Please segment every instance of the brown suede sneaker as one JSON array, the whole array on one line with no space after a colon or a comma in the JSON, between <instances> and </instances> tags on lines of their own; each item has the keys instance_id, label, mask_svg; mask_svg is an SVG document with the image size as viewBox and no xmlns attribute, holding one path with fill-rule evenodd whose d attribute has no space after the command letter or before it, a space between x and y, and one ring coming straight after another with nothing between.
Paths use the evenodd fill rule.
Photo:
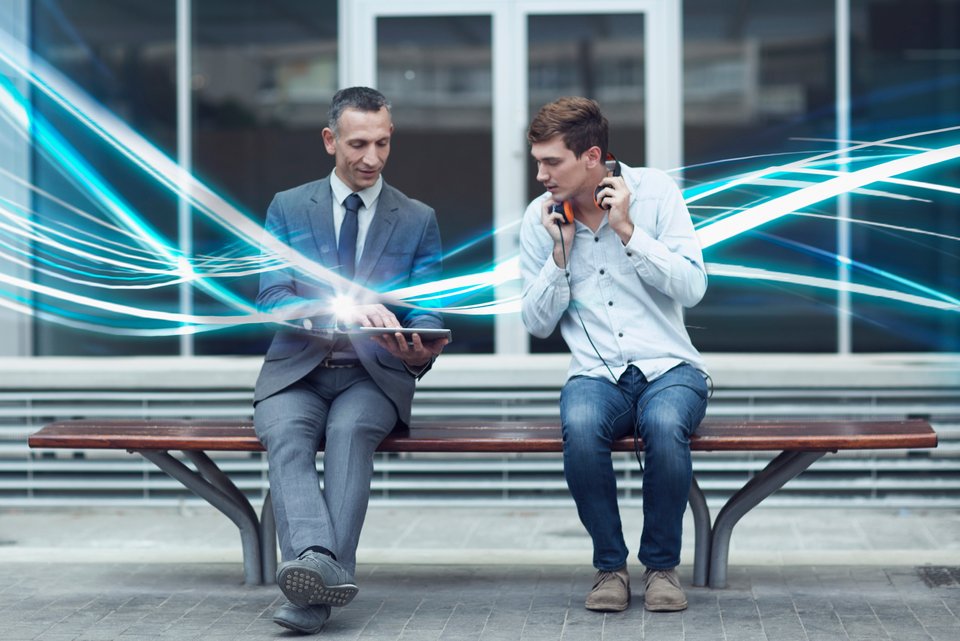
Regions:
<instances>
[{"instance_id":1,"label":"brown suede sneaker","mask_svg":"<svg viewBox=\"0 0 960 641\"><path fill-rule=\"evenodd\" d=\"M630 588L629 577L626 566L614 571L598 571L595 577L593 588L586 598L585 607L590 610L597 611L623 611L628 607L630 599Z\"/></svg>"},{"instance_id":2,"label":"brown suede sneaker","mask_svg":"<svg viewBox=\"0 0 960 641\"><path fill-rule=\"evenodd\" d=\"M675 569L657 570L647 568L644 575L645 587L645 608L649 611L661 612L680 611L686 609L688 604L686 596L681 586Z\"/></svg>"}]
</instances>

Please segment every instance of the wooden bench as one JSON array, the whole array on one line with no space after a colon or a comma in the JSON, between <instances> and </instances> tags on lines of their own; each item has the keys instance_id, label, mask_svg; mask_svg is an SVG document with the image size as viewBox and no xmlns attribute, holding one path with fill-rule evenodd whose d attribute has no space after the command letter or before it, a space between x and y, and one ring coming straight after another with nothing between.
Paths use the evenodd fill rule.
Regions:
<instances>
[{"instance_id":1,"label":"wooden bench","mask_svg":"<svg viewBox=\"0 0 960 641\"><path fill-rule=\"evenodd\" d=\"M915 419L900 421L704 421L691 441L692 451L780 451L765 468L747 481L724 505L712 523L704 496L694 478L688 497L695 523L694 586L726 587L729 544L733 528L744 514L828 452L848 450L935 448L938 436L927 421ZM264 450L249 422L154 420L78 420L50 423L28 438L30 448L127 450L137 452L228 516L240 528L246 583L272 582L276 568L276 535L269 492L259 518L247 498L206 453L215 451L252 452ZM419 421L409 430L393 432L379 447L380 452L510 453L562 451L562 439L557 421ZM635 443L631 437L616 442L614 451L633 451ZM178 450L195 465L196 472L169 453Z\"/></svg>"}]
</instances>

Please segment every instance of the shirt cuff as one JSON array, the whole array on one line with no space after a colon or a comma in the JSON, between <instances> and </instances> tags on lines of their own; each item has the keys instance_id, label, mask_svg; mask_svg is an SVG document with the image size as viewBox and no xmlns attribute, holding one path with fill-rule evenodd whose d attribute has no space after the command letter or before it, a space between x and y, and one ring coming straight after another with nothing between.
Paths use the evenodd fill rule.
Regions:
<instances>
[{"instance_id":1,"label":"shirt cuff","mask_svg":"<svg viewBox=\"0 0 960 641\"><path fill-rule=\"evenodd\" d=\"M419 377L425 373L426 371L430 369L435 359L430 359L428 362L420 366L414 367L409 365L405 362L403 362L405 368L411 375L415 377Z\"/></svg>"}]
</instances>

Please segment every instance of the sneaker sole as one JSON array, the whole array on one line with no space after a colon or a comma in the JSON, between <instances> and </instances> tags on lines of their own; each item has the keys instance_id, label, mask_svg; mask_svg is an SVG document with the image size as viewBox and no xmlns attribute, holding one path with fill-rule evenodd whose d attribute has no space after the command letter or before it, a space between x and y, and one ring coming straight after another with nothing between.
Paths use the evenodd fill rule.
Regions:
<instances>
[{"instance_id":1,"label":"sneaker sole","mask_svg":"<svg viewBox=\"0 0 960 641\"><path fill-rule=\"evenodd\" d=\"M325 585L321 573L299 568L288 568L281 570L278 576L278 586L286 597L294 604L303 607L311 605L327 605L337 607L345 606L353 600L360 589L355 585L348 583L337 585Z\"/></svg>"},{"instance_id":2,"label":"sneaker sole","mask_svg":"<svg viewBox=\"0 0 960 641\"><path fill-rule=\"evenodd\" d=\"M282 619L273 618L273 622L278 625L286 629L304 634L316 634L320 632L324 626L325 623L315 628L311 628L301 627Z\"/></svg>"}]
</instances>

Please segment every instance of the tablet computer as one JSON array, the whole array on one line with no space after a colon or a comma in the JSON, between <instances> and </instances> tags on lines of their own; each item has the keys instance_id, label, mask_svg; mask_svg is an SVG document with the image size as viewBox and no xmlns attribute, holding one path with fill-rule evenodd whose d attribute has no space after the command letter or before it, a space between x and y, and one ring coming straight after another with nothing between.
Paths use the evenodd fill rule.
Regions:
<instances>
[{"instance_id":1,"label":"tablet computer","mask_svg":"<svg viewBox=\"0 0 960 641\"><path fill-rule=\"evenodd\" d=\"M452 338L452 333L450 329L442 328L428 328L406 327L397 328L381 327L357 327L343 330L342 333L358 336L393 335L399 332L411 340L412 334L418 334L422 341L431 341L444 338L451 342Z\"/></svg>"}]
</instances>

